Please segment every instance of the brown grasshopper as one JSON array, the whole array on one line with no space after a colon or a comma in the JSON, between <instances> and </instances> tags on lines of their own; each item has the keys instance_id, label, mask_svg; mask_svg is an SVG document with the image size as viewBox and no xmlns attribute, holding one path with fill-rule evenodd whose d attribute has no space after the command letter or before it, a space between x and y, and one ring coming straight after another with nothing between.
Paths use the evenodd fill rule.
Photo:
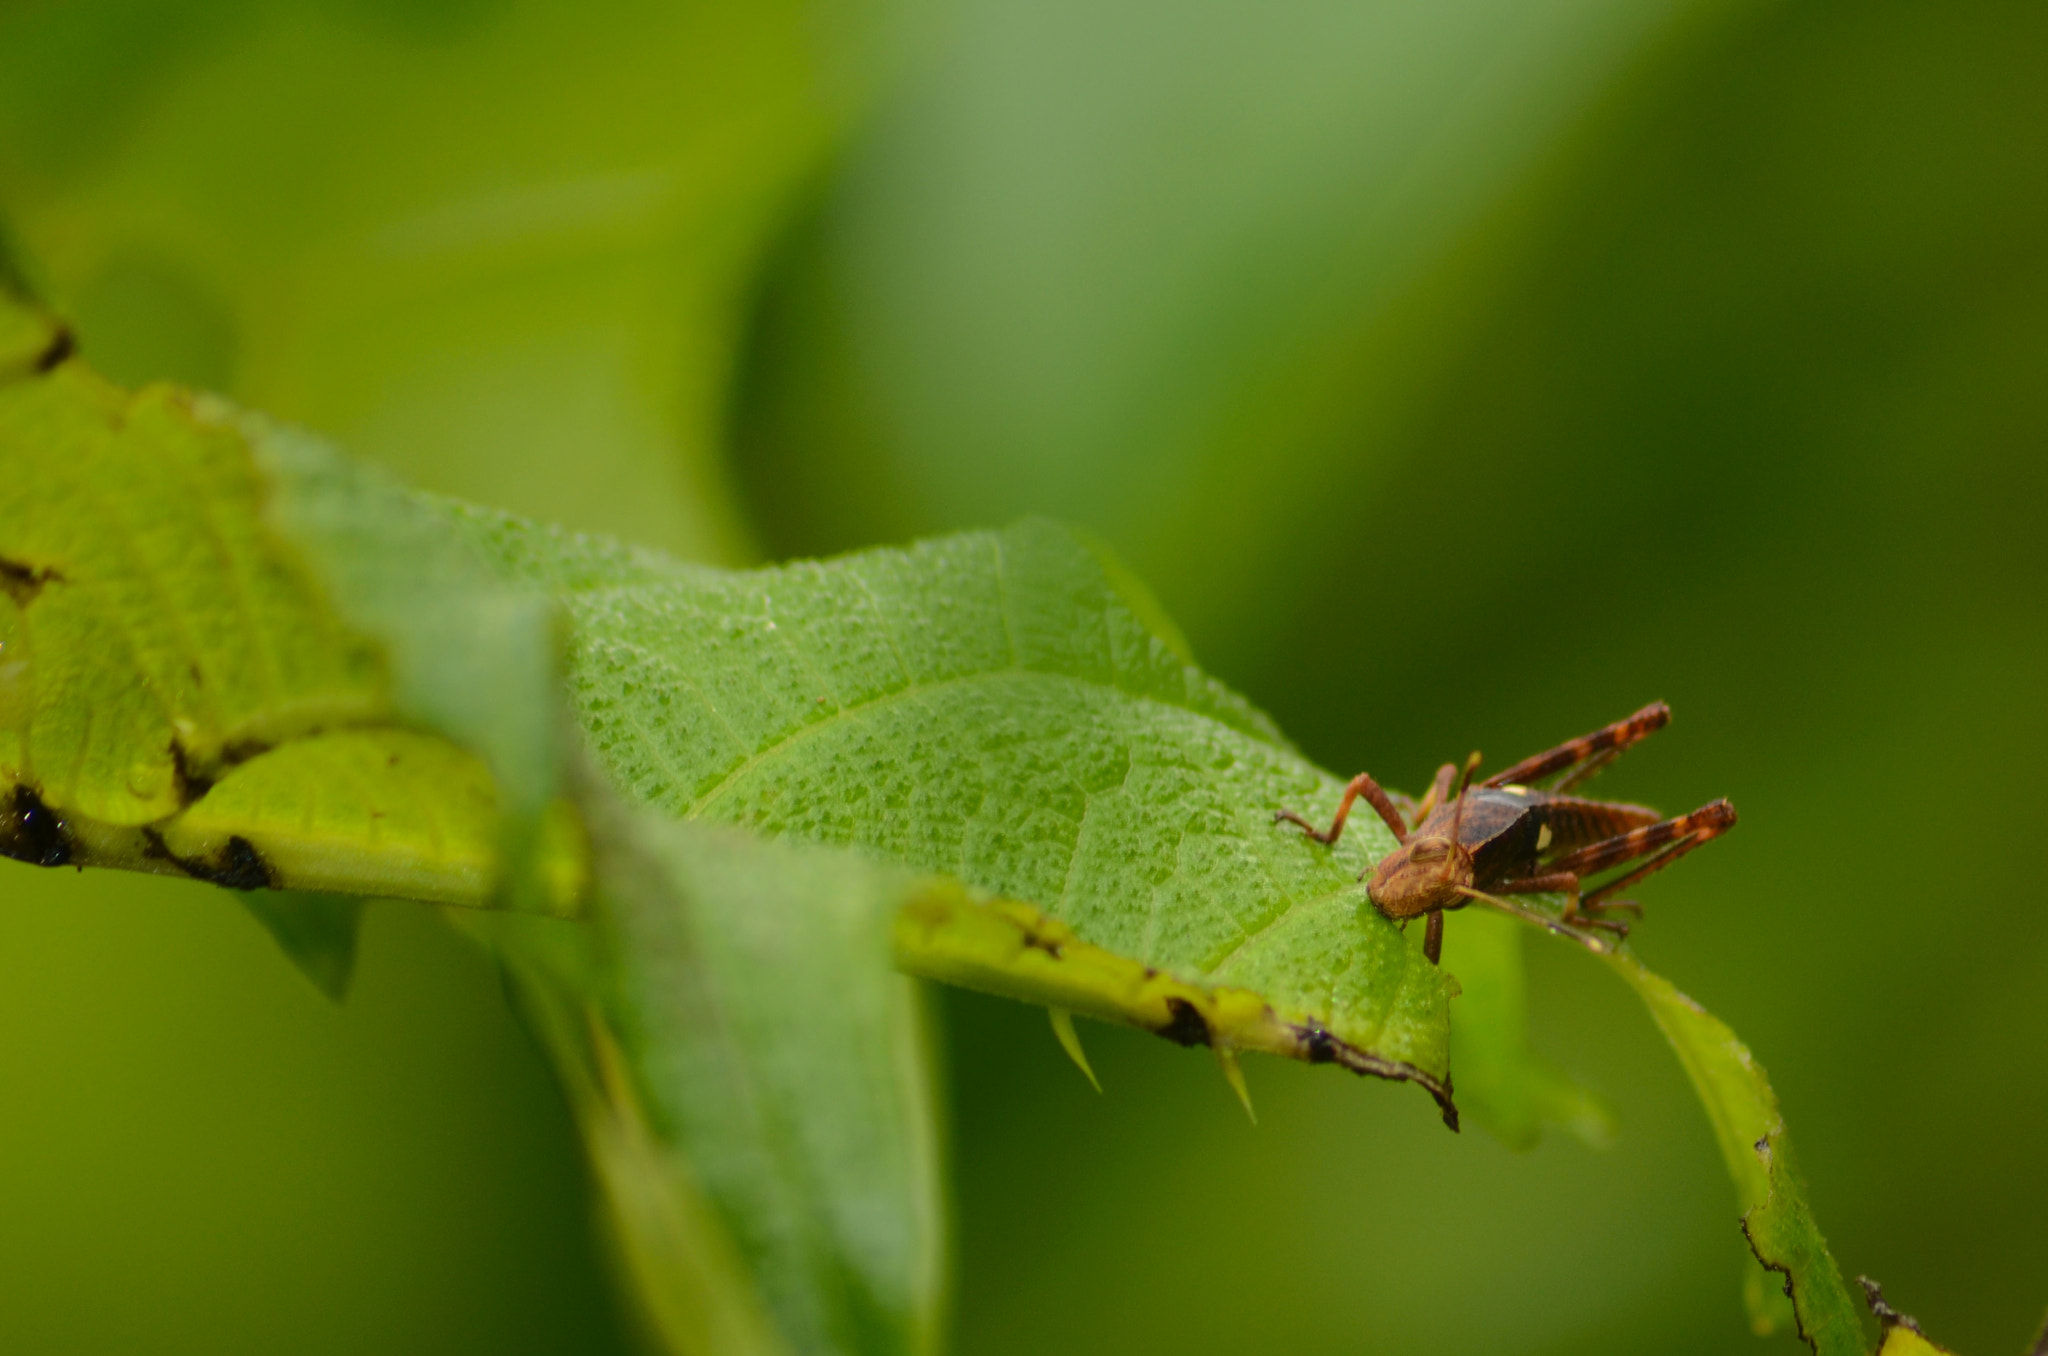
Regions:
<instances>
[{"instance_id":1,"label":"brown grasshopper","mask_svg":"<svg viewBox=\"0 0 2048 1356\"><path fill-rule=\"evenodd\" d=\"M1371 869L1367 896L1396 922L1427 915L1425 953L1433 964L1440 960L1444 911L1480 901L1603 952L1613 945L1599 934L1627 935L1627 925L1607 915L1616 910L1640 911L1640 905L1611 897L1734 826L1736 810L1723 798L1686 815L1666 820L1648 807L1565 795L1635 743L1669 723L1669 709L1661 701L1609 726L1527 759L1471 787L1481 756L1474 752L1462 768L1444 764L1420 804L1390 794L1363 772L1348 784L1331 826L1322 831L1291 810L1276 811L1276 820L1294 823L1324 845L1337 842L1354 801L1362 796L1375 808L1401 846ZM1506 896L1562 891L1568 900L1558 919ZM1640 864L1582 895L1587 876L1646 857ZM1557 777L1547 790L1532 784Z\"/></svg>"}]
</instances>

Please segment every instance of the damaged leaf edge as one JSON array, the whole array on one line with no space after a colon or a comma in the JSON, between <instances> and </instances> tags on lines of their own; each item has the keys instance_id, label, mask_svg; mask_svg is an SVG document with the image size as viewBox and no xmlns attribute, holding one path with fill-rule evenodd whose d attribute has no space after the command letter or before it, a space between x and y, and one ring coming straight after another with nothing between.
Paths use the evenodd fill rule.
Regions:
<instances>
[{"instance_id":1,"label":"damaged leaf edge","mask_svg":"<svg viewBox=\"0 0 2048 1356\"><path fill-rule=\"evenodd\" d=\"M1440 1077L1411 1063L1377 1054L1338 1037L1313 1018L1280 1013L1253 990L1192 982L1080 940L1067 925L1029 905L1003 898L979 898L958 880L930 876L899 911L894 928L897 968L910 975L1142 1029L1184 1046L1205 1045L1221 1052L1256 1051L1316 1064L1333 1063L1359 1074L1419 1085L1434 1098L1447 1128L1460 1129L1449 1071Z\"/></svg>"},{"instance_id":2,"label":"damaged leaf edge","mask_svg":"<svg viewBox=\"0 0 2048 1356\"><path fill-rule=\"evenodd\" d=\"M1817 1353L1819 1349L1817 1337L1808 1331L1796 1291L1796 1280L1792 1264L1770 1258L1752 1228L1752 1219L1773 1204L1776 1193L1774 1186L1764 1202L1743 1212L1738 1223L1751 1254L1763 1269L1783 1278L1782 1294L1791 1302L1796 1334L1801 1342ZM1768 1173L1775 1153L1776 1144L1786 1133L1783 1120L1776 1117L1769 1131L1751 1146Z\"/></svg>"}]
</instances>

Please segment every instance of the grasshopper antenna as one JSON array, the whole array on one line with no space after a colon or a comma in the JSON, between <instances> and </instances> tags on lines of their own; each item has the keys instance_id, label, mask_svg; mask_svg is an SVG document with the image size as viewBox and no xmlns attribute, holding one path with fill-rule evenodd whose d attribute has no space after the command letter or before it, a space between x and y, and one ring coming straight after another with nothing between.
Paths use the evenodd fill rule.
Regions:
<instances>
[{"instance_id":1,"label":"grasshopper antenna","mask_svg":"<svg viewBox=\"0 0 2048 1356\"><path fill-rule=\"evenodd\" d=\"M1456 857L1463 817L1466 806L1466 793L1473 777L1481 763L1480 751L1473 751L1466 760L1456 794L1456 802L1449 834L1452 850L1445 860L1444 877L1448 881L1455 873Z\"/></svg>"},{"instance_id":2,"label":"grasshopper antenna","mask_svg":"<svg viewBox=\"0 0 2048 1356\"><path fill-rule=\"evenodd\" d=\"M1467 887L1455 887L1456 893L1470 900L1489 905L1539 927L1568 938L1598 954L1609 954L1618 945L1620 938L1612 943L1604 940L1589 928L1576 928L1560 922L1535 909L1498 896ZM1617 923L1611 927L1625 935L1626 929Z\"/></svg>"}]
</instances>

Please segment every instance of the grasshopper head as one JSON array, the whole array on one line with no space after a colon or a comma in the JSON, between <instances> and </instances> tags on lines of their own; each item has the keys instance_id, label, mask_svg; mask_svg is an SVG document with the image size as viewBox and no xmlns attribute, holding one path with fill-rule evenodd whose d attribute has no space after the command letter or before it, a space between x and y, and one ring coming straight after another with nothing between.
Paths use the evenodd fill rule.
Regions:
<instances>
[{"instance_id":1,"label":"grasshopper head","mask_svg":"<svg viewBox=\"0 0 2048 1356\"><path fill-rule=\"evenodd\" d=\"M1472 854L1448 837L1433 835L1414 838L1378 863L1368 883L1368 898L1389 917L1400 921L1463 903L1459 889L1473 885Z\"/></svg>"}]
</instances>

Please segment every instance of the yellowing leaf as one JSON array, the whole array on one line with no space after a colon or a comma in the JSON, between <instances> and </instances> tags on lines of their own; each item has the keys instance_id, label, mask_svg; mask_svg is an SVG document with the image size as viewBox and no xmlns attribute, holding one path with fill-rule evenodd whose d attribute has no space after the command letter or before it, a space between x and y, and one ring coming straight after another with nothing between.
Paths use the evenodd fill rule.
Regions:
<instances>
[{"instance_id":1,"label":"yellowing leaf","mask_svg":"<svg viewBox=\"0 0 2048 1356\"><path fill-rule=\"evenodd\" d=\"M373 893L479 905L491 897L498 849L498 792L488 768L441 737L398 728L387 664L377 646L343 618L301 554L272 528L268 511L277 487L256 464L241 428L168 386L125 395L79 364L0 383L0 752L0 852L40 864L106 865L192 876L244 889L266 886ZM0 304L10 326L28 310ZM557 908L575 887L557 880Z\"/></svg>"},{"instance_id":2,"label":"yellowing leaf","mask_svg":"<svg viewBox=\"0 0 2048 1356\"><path fill-rule=\"evenodd\" d=\"M1876 1356L1954 1356L1948 1350L1930 1341L1913 1318L1894 1309L1885 1301L1880 1285L1868 1277L1858 1277L1869 1307L1879 1320L1882 1334ZM2034 1353L2041 1351L2041 1342L2036 1342ZM2048 1329L2044 1329L2044 1338L2048 1338Z\"/></svg>"},{"instance_id":3,"label":"yellowing leaf","mask_svg":"<svg viewBox=\"0 0 2048 1356\"><path fill-rule=\"evenodd\" d=\"M473 906L489 897L496 871L498 800L489 772L479 760L436 736L389 728L337 731L293 741L231 769L207 794L156 830L163 847L184 861L214 860L237 835L262 845L263 858L279 880L307 890L343 890Z\"/></svg>"},{"instance_id":4,"label":"yellowing leaf","mask_svg":"<svg viewBox=\"0 0 2048 1356\"><path fill-rule=\"evenodd\" d=\"M0 560L10 582L17 686L29 690L27 721L0 774L35 785L48 803L108 824L135 826L172 814L233 764L310 730L377 721L387 710L382 672L372 647L345 630L312 578L262 524L263 483L235 433L196 421L186 396L162 386L129 396L103 383L80 364L68 362L46 376L0 385Z\"/></svg>"}]
</instances>

